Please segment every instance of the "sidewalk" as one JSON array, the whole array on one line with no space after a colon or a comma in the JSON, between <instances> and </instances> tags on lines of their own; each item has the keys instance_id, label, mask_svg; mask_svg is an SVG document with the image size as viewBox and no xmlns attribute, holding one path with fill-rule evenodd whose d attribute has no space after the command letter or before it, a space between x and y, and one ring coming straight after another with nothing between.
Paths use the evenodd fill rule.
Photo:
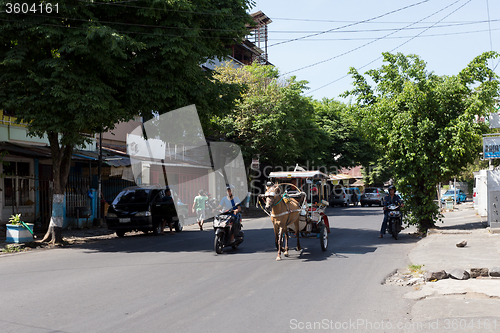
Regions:
<instances>
[{"instance_id":1,"label":"sidewalk","mask_svg":"<svg viewBox=\"0 0 500 333\"><path fill-rule=\"evenodd\" d=\"M454 269L465 270L470 273L472 268L486 268L490 272L500 267L500 234L492 232L487 226L487 219L476 215L471 203L460 204L454 211L444 213L443 223L437 223L438 228L429 231L428 236L419 241L415 247L409 254L410 262L415 265L422 265L422 270L429 272L435 272L443 270L448 273ZM416 289L405 294L406 299L418 301L412 307L412 320L417 322L430 321L446 318L467 318L471 320L477 320L487 318L498 319L498 308L500 308L500 277L487 276L460 280L448 278L432 282L427 282ZM455 245L463 240L468 244L462 248Z\"/></svg>"}]
</instances>

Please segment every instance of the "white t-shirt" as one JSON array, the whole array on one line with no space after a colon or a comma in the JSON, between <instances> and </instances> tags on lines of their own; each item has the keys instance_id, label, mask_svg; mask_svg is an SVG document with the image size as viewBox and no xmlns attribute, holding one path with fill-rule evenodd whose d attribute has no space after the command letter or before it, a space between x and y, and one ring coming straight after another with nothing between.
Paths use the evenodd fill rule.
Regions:
<instances>
[{"instance_id":1,"label":"white t-shirt","mask_svg":"<svg viewBox=\"0 0 500 333\"><path fill-rule=\"evenodd\" d=\"M230 199L226 196L224 197L223 197L219 205L223 207L222 208L223 210L227 210L233 208L233 206ZM235 205L236 206L241 203L239 198L235 196L233 196L233 198Z\"/></svg>"}]
</instances>

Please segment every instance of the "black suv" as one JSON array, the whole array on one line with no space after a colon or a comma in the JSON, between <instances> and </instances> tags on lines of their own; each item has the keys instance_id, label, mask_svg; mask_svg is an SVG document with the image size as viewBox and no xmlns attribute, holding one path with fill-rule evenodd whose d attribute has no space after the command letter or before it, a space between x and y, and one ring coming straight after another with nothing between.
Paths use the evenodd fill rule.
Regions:
<instances>
[{"instance_id":1,"label":"black suv","mask_svg":"<svg viewBox=\"0 0 500 333\"><path fill-rule=\"evenodd\" d=\"M166 196L166 191L164 187L154 186L135 186L126 188L119 193L110 206L105 217L108 229L116 231L117 236L123 237L126 232L137 230L142 231L145 233L152 231L156 235L162 232L161 227L162 219L171 219L176 231L180 232L183 227L183 220L184 216L178 217L173 200L177 199L175 193L170 197ZM182 205L178 201L178 205Z\"/></svg>"},{"instance_id":2,"label":"black suv","mask_svg":"<svg viewBox=\"0 0 500 333\"><path fill-rule=\"evenodd\" d=\"M386 194L384 190L382 188L372 187L367 187L363 192L360 199L361 206L363 207L366 205L370 206L373 204L380 206L384 205L383 204L383 201Z\"/></svg>"}]
</instances>

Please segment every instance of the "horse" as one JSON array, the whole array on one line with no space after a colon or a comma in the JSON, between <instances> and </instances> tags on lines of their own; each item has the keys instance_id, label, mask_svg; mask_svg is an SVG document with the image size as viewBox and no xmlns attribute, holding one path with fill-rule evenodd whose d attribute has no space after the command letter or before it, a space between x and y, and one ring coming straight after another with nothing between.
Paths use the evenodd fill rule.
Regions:
<instances>
[{"instance_id":1,"label":"horse","mask_svg":"<svg viewBox=\"0 0 500 333\"><path fill-rule=\"evenodd\" d=\"M271 219L273 223L276 245L278 250L278 254L276 260L281 260L282 247L284 244L284 255L288 258L288 226L294 224L297 238L297 250L300 251L301 249L299 238L299 218L302 205L305 199L305 193L299 192L295 195L291 196L287 192L283 191L279 184L277 184L266 187L266 192L263 196L265 199L265 210L267 211L271 210ZM280 184L284 186L288 184Z\"/></svg>"}]
</instances>

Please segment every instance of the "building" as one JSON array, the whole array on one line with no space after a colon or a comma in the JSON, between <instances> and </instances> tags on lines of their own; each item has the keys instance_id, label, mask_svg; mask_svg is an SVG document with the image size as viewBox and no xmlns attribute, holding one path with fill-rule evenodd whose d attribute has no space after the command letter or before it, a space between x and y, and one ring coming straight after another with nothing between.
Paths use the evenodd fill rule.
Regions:
<instances>
[{"instance_id":1,"label":"building","mask_svg":"<svg viewBox=\"0 0 500 333\"><path fill-rule=\"evenodd\" d=\"M15 115L3 111L0 120L0 152L1 156L0 171L0 224L6 224L11 216L15 214L21 214L23 221L34 223L36 228L47 229L50 220L52 208L52 158L48 138L28 137L26 124L17 124ZM94 144L76 149L72 157L72 163L69 179L66 190L66 213L65 226L80 226L91 223L96 214L95 210L97 197L95 190L92 186L92 169L96 167L97 156Z\"/></svg>"},{"instance_id":2,"label":"building","mask_svg":"<svg viewBox=\"0 0 500 333\"><path fill-rule=\"evenodd\" d=\"M268 25L273 21L261 11L255 12L257 13L250 14L256 23L255 27L251 28L251 34L240 44L233 44L228 46L231 50L231 55L226 59L211 59L201 66L205 69L212 70L219 66L230 63L235 67L241 67L255 63L255 62L264 65L273 65L269 62L268 55Z\"/></svg>"}]
</instances>

